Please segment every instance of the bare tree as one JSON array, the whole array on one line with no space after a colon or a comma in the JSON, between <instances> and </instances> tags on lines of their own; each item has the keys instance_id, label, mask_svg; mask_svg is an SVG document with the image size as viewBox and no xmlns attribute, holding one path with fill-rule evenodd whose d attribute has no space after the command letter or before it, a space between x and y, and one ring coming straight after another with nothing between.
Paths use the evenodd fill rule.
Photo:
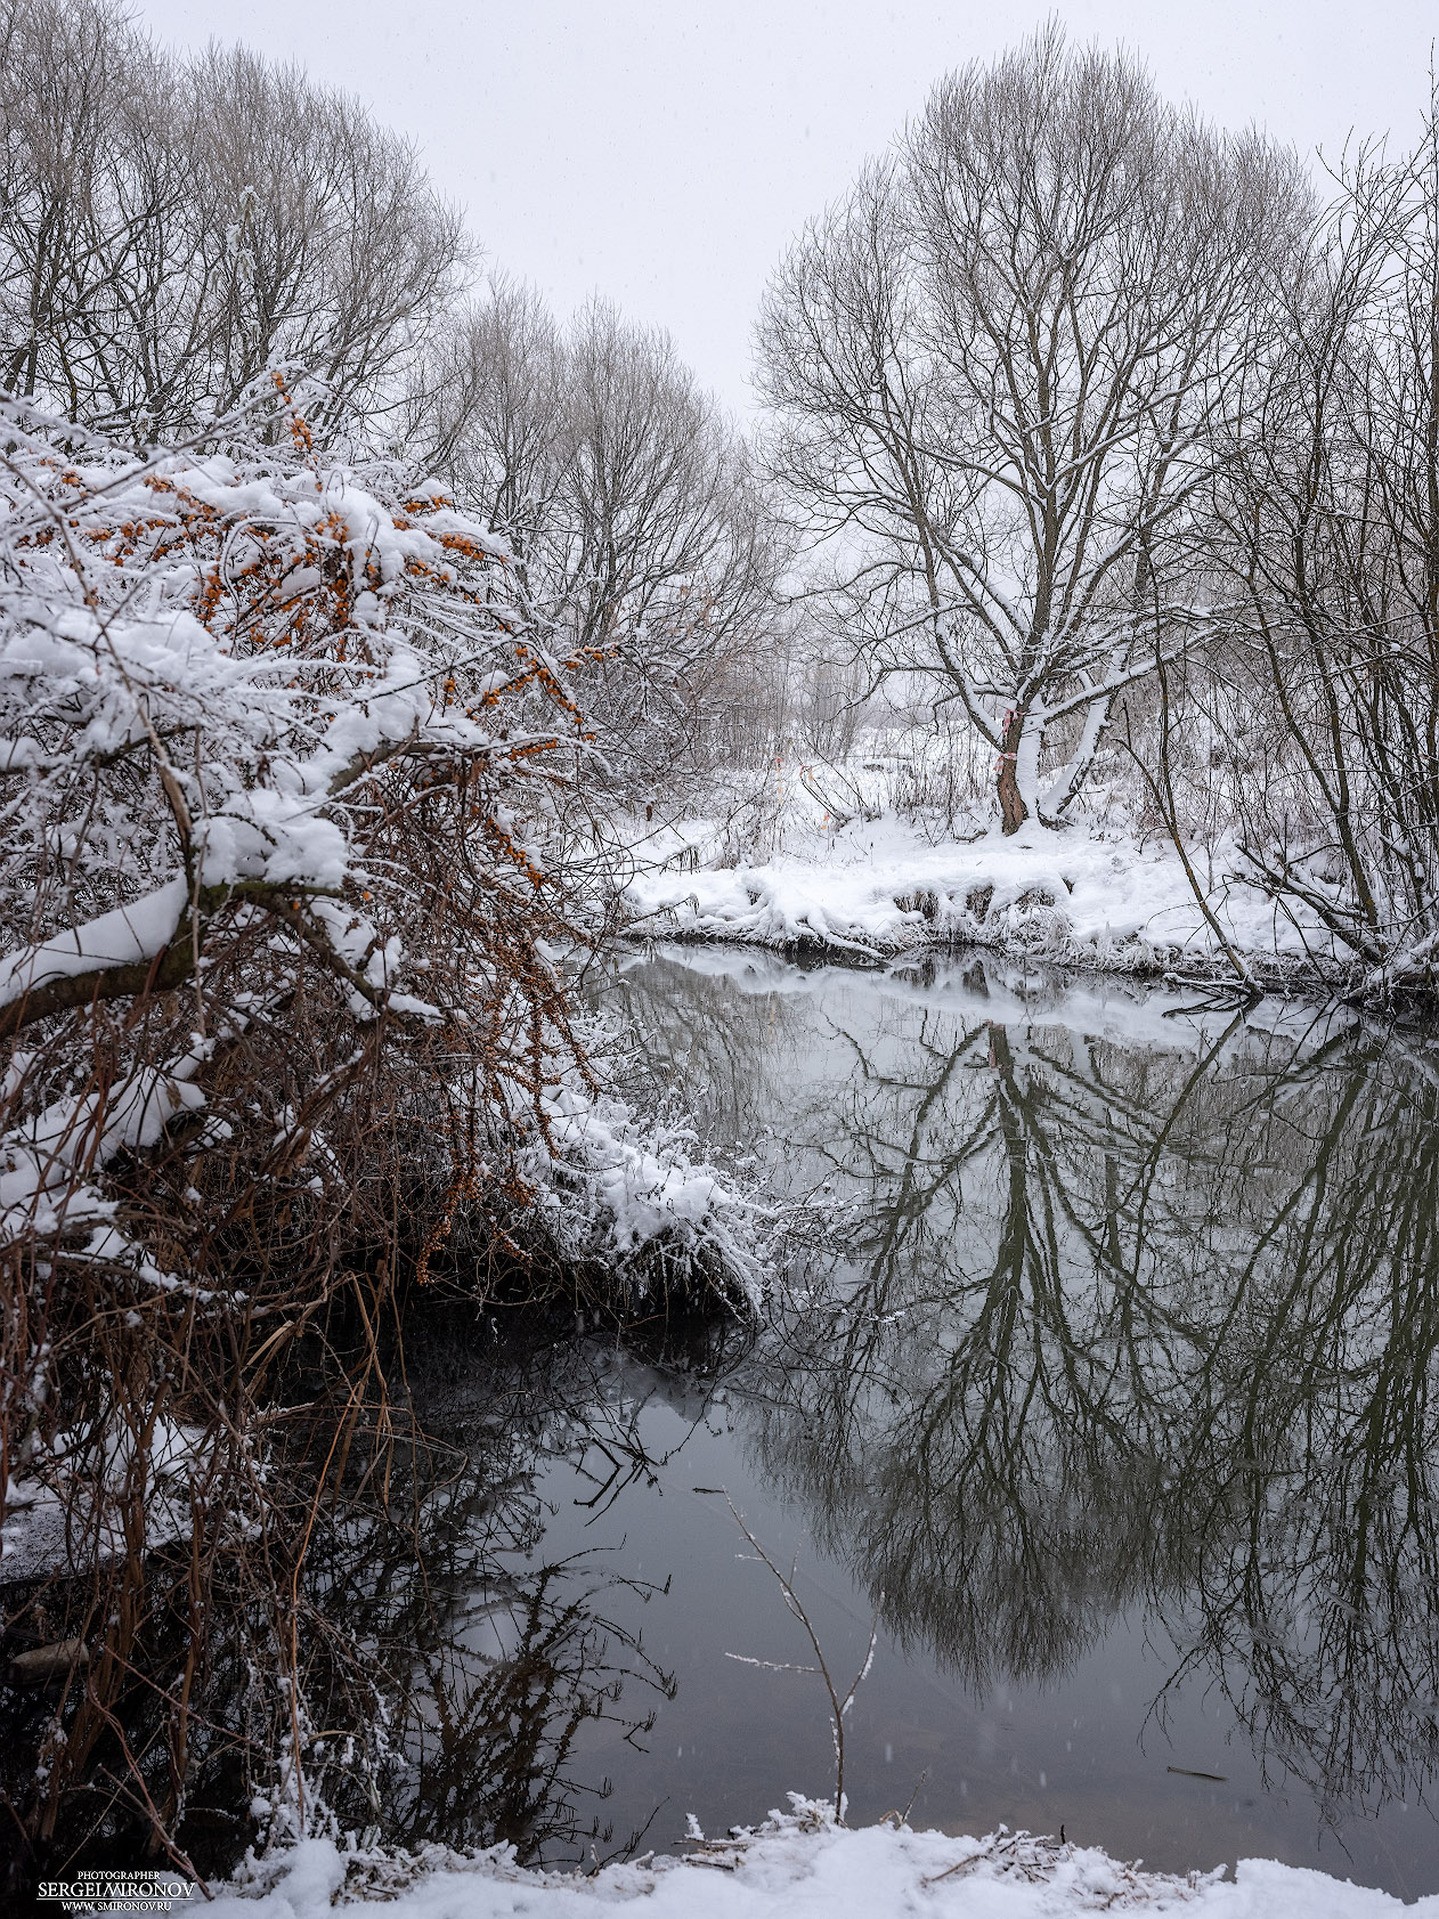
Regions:
<instances>
[{"instance_id":1,"label":"bare tree","mask_svg":"<svg viewBox=\"0 0 1439 1919\"><path fill-rule=\"evenodd\" d=\"M1153 665L1155 620L1181 638L1164 548L1208 470L1213 429L1231 403L1265 314L1267 276L1303 218L1307 195L1295 157L1255 135L1224 137L1159 99L1145 73L1124 55L1071 51L1053 25L988 68L974 64L943 81L894 154L867 168L845 200L799 239L769 289L759 335L761 389L774 414L772 466L825 559L833 615L878 675L917 670L933 677L998 755L997 797L1006 832L1033 815L1055 822L1078 795L1119 691ZM1064 742L1062 759L1043 779L1045 750Z\"/></svg>"},{"instance_id":2,"label":"bare tree","mask_svg":"<svg viewBox=\"0 0 1439 1919\"><path fill-rule=\"evenodd\" d=\"M149 92L146 46L129 27L121 7L100 0L69 7L56 0L7 0L0 12L0 129L3 133L0 185L0 386L29 396L47 386L78 405L84 374L72 364L87 300L111 286L133 238L133 208L121 208L113 174L134 127L127 109ZM159 218L172 203L169 195L148 213Z\"/></svg>"},{"instance_id":3,"label":"bare tree","mask_svg":"<svg viewBox=\"0 0 1439 1919\"><path fill-rule=\"evenodd\" d=\"M590 704L619 782L643 790L679 765L693 766L712 753L754 753L745 723L775 698L780 627L773 590L782 557L775 526L741 437L679 360L666 335L624 323L611 308L596 302L561 331L533 292L500 281L461 317L417 382L409 404L413 429L432 434L431 454L463 496L511 539L531 598L568 649L597 663L599 677Z\"/></svg>"},{"instance_id":4,"label":"bare tree","mask_svg":"<svg viewBox=\"0 0 1439 1919\"><path fill-rule=\"evenodd\" d=\"M278 68L244 49L210 49L191 68L188 79L206 136L201 151L209 200L200 217L210 245L223 320L211 395L222 406L278 361L298 366L321 384L330 416L381 400L426 327L452 300L470 251L458 212L434 195L409 144L372 122L355 100L316 86L294 67Z\"/></svg>"},{"instance_id":5,"label":"bare tree","mask_svg":"<svg viewBox=\"0 0 1439 1919\"><path fill-rule=\"evenodd\" d=\"M458 214L436 198L408 145L373 124L357 103L242 49L210 48L185 65L161 53L107 0L0 0L0 114L5 142L0 197L1 385L65 409L71 418L149 442L190 432L227 410L277 366L309 379L308 417L322 431L382 402L436 316L455 294L468 254Z\"/></svg>"},{"instance_id":6,"label":"bare tree","mask_svg":"<svg viewBox=\"0 0 1439 1919\"><path fill-rule=\"evenodd\" d=\"M405 445L419 450L494 527L503 529L528 586L531 556L537 557L555 522L565 463L564 351L561 331L540 296L531 288L496 275L482 293L454 312L409 382L400 432Z\"/></svg>"},{"instance_id":7,"label":"bare tree","mask_svg":"<svg viewBox=\"0 0 1439 1919\"><path fill-rule=\"evenodd\" d=\"M1234 450L1216 486L1209 549L1229 570L1226 640L1235 661L1261 682L1266 725L1285 745L1289 776L1279 788L1244 782L1237 795L1249 859L1277 897L1300 902L1355 957L1387 977L1432 974L1439 894L1439 125L1432 101L1428 125L1414 153L1391 161L1369 146L1338 170L1338 195L1286 290L1286 321L1275 350L1254 374Z\"/></svg>"}]
</instances>

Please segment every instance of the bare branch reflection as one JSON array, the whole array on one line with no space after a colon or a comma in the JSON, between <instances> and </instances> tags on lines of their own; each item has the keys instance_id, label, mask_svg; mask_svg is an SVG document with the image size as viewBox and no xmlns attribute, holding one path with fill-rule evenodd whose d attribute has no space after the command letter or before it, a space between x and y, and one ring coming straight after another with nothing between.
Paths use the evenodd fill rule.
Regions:
<instances>
[{"instance_id":1,"label":"bare branch reflection","mask_svg":"<svg viewBox=\"0 0 1439 1919\"><path fill-rule=\"evenodd\" d=\"M1267 1005L1248 1016L1126 986L1066 990L981 960L922 979L767 976L751 957L746 989L764 1004L758 1018L671 959L630 982L657 1031L675 1031L673 999L703 997L708 1090L718 1110L782 1115L781 1162L798 1181L826 1167L859 1222L841 1256L806 1285L764 1362L757 1444L764 1467L805 1500L818 1538L882 1601L885 1626L902 1643L927 1645L978 1694L1005 1679L1057 1679L1125 1613L1172 1646L1172 1677L1153 1708L1160 1720L1181 1684L1216 1685L1231 1704L1271 1777L1302 1781L1331 1813L1424 1796L1439 1756L1439 1540L1436 1536L1435 1352L1439 1344L1439 1071L1428 1041L1338 1015Z\"/></svg>"}]
</instances>

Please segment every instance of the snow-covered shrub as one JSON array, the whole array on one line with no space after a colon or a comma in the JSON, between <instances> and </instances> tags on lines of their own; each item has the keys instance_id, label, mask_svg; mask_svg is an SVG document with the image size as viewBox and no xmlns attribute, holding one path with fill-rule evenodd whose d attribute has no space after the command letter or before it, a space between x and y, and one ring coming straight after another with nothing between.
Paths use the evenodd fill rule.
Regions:
<instances>
[{"instance_id":1,"label":"snow-covered shrub","mask_svg":"<svg viewBox=\"0 0 1439 1919\"><path fill-rule=\"evenodd\" d=\"M737 1189L703 1156L691 1128L659 1118L641 1124L630 1104L612 1094L593 1096L572 1081L545 1096L543 1132L536 1128L524 1167L546 1217L548 1234L576 1268L608 1270L641 1296L676 1297L682 1303L714 1287L737 1303L758 1306L762 1291L758 1222L754 1197Z\"/></svg>"},{"instance_id":2,"label":"snow-covered shrub","mask_svg":"<svg viewBox=\"0 0 1439 1919\"><path fill-rule=\"evenodd\" d=\"M572 777L583 728L565 674L516 603L506 548L435 493L382 470L360 474L317 464L298 416L286 456L170 455L143 461L92 442L65 447L32 418L13 413L0 497L0 936L0 1031L16 1047L8 1091L3 1192L7 1247L139 1273L153 1286L215 1282L214 1201L248 1175L291 1202L286 1259L297 1258L299 1210L333 1224L374 1197L374 1140L353 1159L345 1133L358 1105L404 1120L397 1085L426 1096L426 1158L452 1183L496 1176L489 1136L527 1100L534 1113L559 1056L577 1057L563 994L540 944L568 931L536 834L553 786ZM116 1166L149 1153L144 1197ZM258 1242L229 1251L262 1259Z\"/></svg>"},{"instance_id":3,"label":"snow-covered shrub","mask_svg":"<svg viewBox=\"0 0 1439 1919\"><path fill-rule=\"evenodd\" d=\"M0 1108L0 1481L14 1510L1 1549L8 1555L33 1514L64 1513L52 1559L69 1582L6 1612L11 1641L73 1650L22 1821L37 1842L66 1832L77 1788L99 1768L124 1778L155 1843L173 1847L199 1727L194 1715L217 1605L239 1620L261 1696L254 1764L273 1773L284 1736L301 1740L304 1656L299 1574L322 1501L393 1435L381 1341L406 1285L445 1271L480 1296L528 1265L534 1291L565 1281L568 1254L588 1249L587 1284L634 1259L646 1231L697 1260L732 1243L723 1192L700 1168L666 1165L594 1082L557 954L594 930L570 877L552 858L554 813L583 777L590 739L569 681L587 657L553 652L528 611L505 543L403 470L329 464L282 388L258 445L234 423L205 447L142 456L13 401L0 416L0 1034L9 1052ZM340 1411L319 1451L276 1410L303 1360L308 1394L339 1393ZM152 1724L143 1761L119 1729Z\"/></svg>"}]
</instances>

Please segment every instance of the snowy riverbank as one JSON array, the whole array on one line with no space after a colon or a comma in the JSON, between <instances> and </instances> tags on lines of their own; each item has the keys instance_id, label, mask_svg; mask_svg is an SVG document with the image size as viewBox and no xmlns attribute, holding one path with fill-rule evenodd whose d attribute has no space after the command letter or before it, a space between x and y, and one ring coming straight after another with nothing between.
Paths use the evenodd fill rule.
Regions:
<instances>
[{"instance_id":1,"label":"snowy riverbank","mask_svg":"<svg viewBox=\"0 0 1439 1919\"><path fill-rule=\"evenodd\" d=\"M740 941L792 951L821 950L884 957L933 945L991 947L1069 964L1138 973L1229 969L1218 933L1200 904L1173 848L1030 826L1008 839L996 831L966 842L928 843L914 828L891 816L872 823L857 821L765 864L708 864L705 822L681 823L635 848L636 869L625 894L637 932L669 937ZM1314 978L1336 964L1332 942L1310 915L1293 913L1239 877L1237 850L1220 846L1196 869L1209 911L1226 939L1267 983L1302 975Z\"/></svg>"},{"instance_id":2,"label":"snowy riverbank","mask_svg":"<svg viewBox=\"0 0 1439 1919\"><path fill-rule=\"evenodd\" d=\"M331 1841L311 1840L257 1870L247 1885L220 1888L209 1919L313 1919L347 1901L383 1901L390 1919L510 1919L542 1913L550 1919L611 1919L629 1905L652 1919L894 1919L899 1915L930 1914L936 1919L1058 1919L1095 1912L1181 1913L1194 1919L1392 1919L1403 1913L1439 1919L1439 1893L1409 1903L1311 1871L1259 1860L1239 1861L1234 1878L1154 1875L1111 1859L1102 1851L1011 1834L976 1840L883 1825L857 1830L837 1829L824 1807L796 1801L796 1810L737 1840L701 1842L687 1858L661 1857L606 1867L592 1877L527 1871L515 1866L510 1848L498 1847L466 1859L436 1851L407 1860L343 1854Z\"/></svg>"}]
</instances>

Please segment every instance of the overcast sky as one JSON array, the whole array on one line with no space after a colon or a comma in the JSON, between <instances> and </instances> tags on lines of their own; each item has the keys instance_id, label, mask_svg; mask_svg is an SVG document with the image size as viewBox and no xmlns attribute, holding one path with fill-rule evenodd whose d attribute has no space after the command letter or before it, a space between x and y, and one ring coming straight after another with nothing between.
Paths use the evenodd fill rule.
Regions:
<instances>
[{"instance_id":1,"label":"overcast sky","mask_svg":"<svg viewBox=\"0 0 1439 1919\"><path fill-rule=\"evenodd\" d=\"M798 225L842 190L862 158L886 145L941 73L1021 38L1056 10L1075 38L1124 44L1148 62L1161 88L1228 126L1254 121L1304 149L1338 150L1352 129L1413 135L1427 90L1430 49L1439 18L1433 5L1377 0L1188 0L1188 5L1044 4L862 0L710 0L523 0L500 8L433 0L140 0L139 13L161 39L180 45L236 39L302 64L318 79L356 93L383 120L416 141L439 188L461 204L493 264L538 285L562 314L599 291L636 318L666 326L700 377L736 409L748 404L749 331L767 273Z\"/></svg>"}]
</instances>

